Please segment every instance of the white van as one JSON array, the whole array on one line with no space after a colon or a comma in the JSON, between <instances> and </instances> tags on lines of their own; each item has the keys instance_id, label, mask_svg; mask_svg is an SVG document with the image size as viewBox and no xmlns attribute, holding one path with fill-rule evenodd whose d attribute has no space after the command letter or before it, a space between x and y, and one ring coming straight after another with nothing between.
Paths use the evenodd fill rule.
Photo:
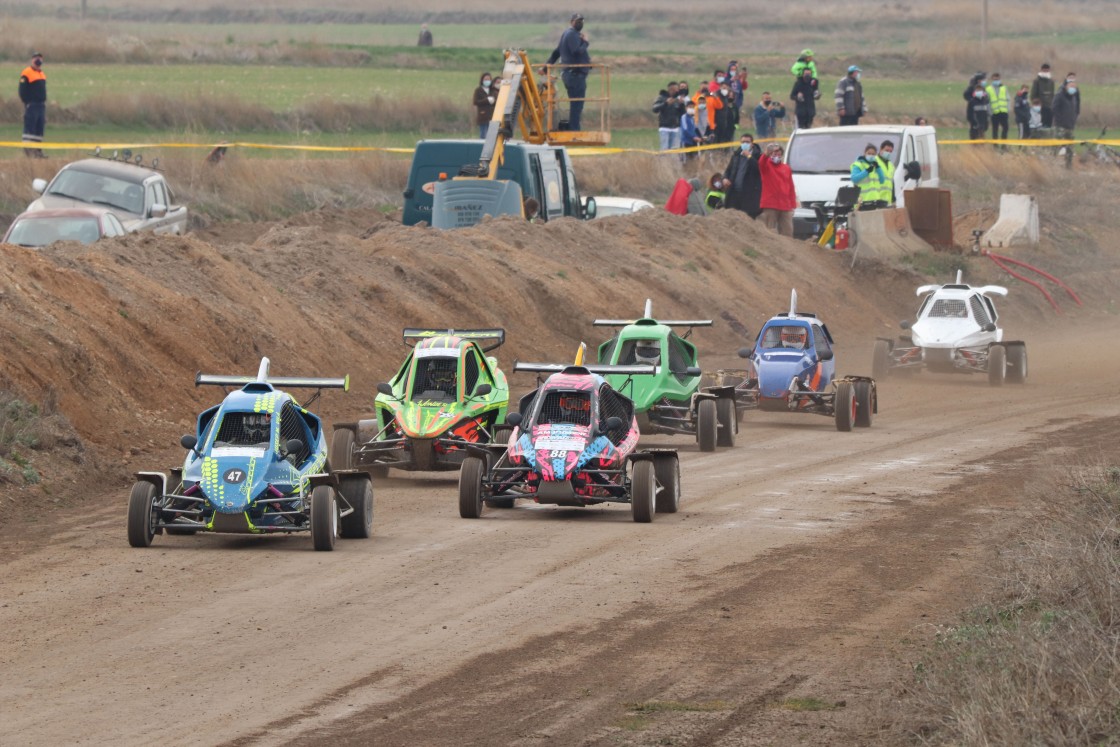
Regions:
<instances>
[{"instance_id":1,"label":"white van","mask_svg":"<svg viewBox=\"0 0 1120 747\"><path fill-rule=\"evenodd\" d=\"M794 213L794 236L801 238L813 237L817 230L817 219L813 204L833 203L841 187L850 186L850 167L871 143L878 149L888 139L895 144L892 160L896 167L895 188L896 204L902 207L905 165L916 160L922 173L916 187L939 187L939 162L935 128L928 126L898 125L858 125L795 130L791 135L785 151L785 160L791 167L797 195L801 205Z\"/></svg>"}]
</instances>

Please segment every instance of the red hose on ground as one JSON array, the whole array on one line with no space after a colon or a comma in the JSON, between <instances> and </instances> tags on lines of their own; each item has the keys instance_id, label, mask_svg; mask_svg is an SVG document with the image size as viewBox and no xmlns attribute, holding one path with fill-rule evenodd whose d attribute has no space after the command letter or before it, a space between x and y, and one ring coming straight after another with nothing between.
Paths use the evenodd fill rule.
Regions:
<instances>
[{"instance_id":1,"label":"red hose on ground","mask_svg":"<svg viewBox=\"0 0 1120 747\"><path fill-rule=\"evenodd\" d=\"M1061 314L1062 312L1060 308L1053 299L1049 292L1039 283L1028 278L1016 272L1002 262L1000 256L989 253L986 255L999 267L1013 277L1029 284L1040 290L1057 313Z\"/></svg>"},{"instance_id":2,"label":"red hose on ground","mask_svg":"<svg viewBox=\"0 0 1120 747\"><path fill-rule=\"evenodd\" d=\"M1036 267L1022 261L1009 257L988 252L990 257L1030 269L1045 278L1053 282L1063 289L1079 306L1083 305L1079 297L1071 288L1058 278Z\"/></svg>"}]
</instances>

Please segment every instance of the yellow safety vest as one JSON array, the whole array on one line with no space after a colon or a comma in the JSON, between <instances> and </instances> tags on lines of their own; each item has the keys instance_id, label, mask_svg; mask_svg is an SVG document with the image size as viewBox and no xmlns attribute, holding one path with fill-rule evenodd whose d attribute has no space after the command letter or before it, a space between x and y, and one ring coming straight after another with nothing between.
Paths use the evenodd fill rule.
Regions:
<instances>
[{"instance_id":1,"label":"yellow safety vest","mask_svg":"<svg viewBox=\"0 0 1120 747\"><path fill-rule=\"evenodd\" d=\"M885 201L889 202L891 198L890 192L884 188L883 179L880 178L878 169L872 169L865 180L858 183L853 182L854 185L860 187L860 202ZM852 163L852 169L857 167L864 169L864 162L858 160ZM877 162L882 168L883 162L876 157ZM885 177L886 170L882 169Z\"/></svg>"},{"instance_id":2,"label":"yellow safety vest","mask_svg":"<svg viewBox=\"0 0 1120 747\"><path fill-rule=\"evenodd\" d=\"M1006 85L1002 85L998 91L993 85L989 84L985 88L990 100L991 114L1005 114L1009 112L1009 90Z\"/></svg>"}]
</instances>

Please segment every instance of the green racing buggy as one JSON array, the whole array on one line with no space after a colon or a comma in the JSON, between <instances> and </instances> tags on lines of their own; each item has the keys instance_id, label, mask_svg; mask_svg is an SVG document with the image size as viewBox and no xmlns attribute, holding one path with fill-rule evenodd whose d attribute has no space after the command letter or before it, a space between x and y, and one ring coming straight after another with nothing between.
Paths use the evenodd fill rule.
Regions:
<instances>
[{"instance_id":1,"label":"green racing buggy","mask_svg":"<svg viewBox=\"0 0 1120 747\"><path fill-rule=\"evenodd\" d=\"M733 386L701 387L702 372L697 363L697 347L687 339L693 328L712 325L712 320L657 320L652 317L652 302L647 298L643 318L634 320L596 319L593 325L620 328L612 338L599 345L597 355L599 363L610 365L653 365L656 373L631 377L614 374L605 376L609 383L634 401L642 435L656 433L694 435L701 451L714 451L717 446L733 447L738 427ZM675 327L688 329L683 336L674 332Z\"/></svg>"},{"instance_id":2,"label":"green racing buggy","mask_svg":"<svg viewBox=\"0 0 1120 747\"><path fill-rule=\"evenodd\" d=\"M378 384L374 418L335 424L330 453L331 464L340 469L363 469L384 475L390 467L410 471L442 471L459 469L469 444L484 444L508 438L512 428L505 423L510 393L505 375L499 368L495 357L485 355L505 342L503 329L473 329L467 330L406 328L402 340L413 348L390 381Z\"/></svg>"}]
</instances>

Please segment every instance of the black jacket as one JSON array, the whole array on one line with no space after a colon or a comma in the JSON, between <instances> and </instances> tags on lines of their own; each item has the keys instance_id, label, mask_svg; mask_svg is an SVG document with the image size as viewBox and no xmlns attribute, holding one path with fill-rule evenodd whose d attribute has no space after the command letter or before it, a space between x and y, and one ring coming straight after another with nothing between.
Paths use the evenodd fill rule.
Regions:
<instances>
[{"instance_id":1,"label":"black jacket","mask_svg":"<svg viewBox=\"0 0 1120 747\"><path fill-rule=\"evenodd\" d=\"M658 127L676 129L680 127L680 119L686 110L685 105L676 95L671 99L667 90L661 90L651 110L658 115Z\"/></svg>"},{"instance_id":2,"label":"black jacket","mask_svg":"<svg viewBox=\"0 0 1120 747\"><path fill-rule=\"evenodd\" d=\"M754 217L761 213L760 202L762 188L759 161L761 150L758 145L753 145L749 155L739 149L732 155L724 172L724 178L732 183L727 189L725 202L727 207L741 210Z\"/></svg>"},{"instance_id":3,"label":"black jacket","mask_svg":"<svg viewBox=\"0 0 1120 747\"><path fill-rule=\"evenodd\" d=\"M1055 95L1052 104L1054 127L1069 130L1074 130L1080 111L1080 92L1070 94L1067 88L1064 84Z\"/></svg>"},{"instance_id":4,"label":"black jacket","mask_svg":"<svg viewBox=\"0 0 1120 747\"><path fill-rule=\"evenodd\" d=\"M815 97L819 91L819 81L815 78L811 78L807 81L800 77L795 81L789 97L795 102L795 111L798 116L816 116L816 111ZM800 100L798 94L802 95Z\"/></svg>"}]
</instances>

